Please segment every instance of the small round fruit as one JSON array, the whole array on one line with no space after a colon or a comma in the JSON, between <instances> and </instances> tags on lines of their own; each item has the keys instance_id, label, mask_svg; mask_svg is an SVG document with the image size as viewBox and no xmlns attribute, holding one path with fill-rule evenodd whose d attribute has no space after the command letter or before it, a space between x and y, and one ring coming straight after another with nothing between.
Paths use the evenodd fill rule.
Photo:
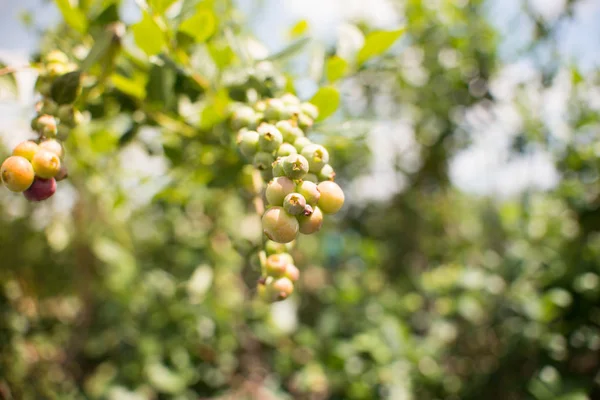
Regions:
<instances>
[{"instance_id":1,"label":"small round fruit","mask_svg":"<svg viewBox=\"0 0 600 400\"><path fill-rule=\"evenodd\" d=\"M291 280L293 282L297 281L299 278L300 272L298 268L294 265L293 264L289 264L286 266L286 270L284 276Z\"/></svg>"},{"instance_id":2,"label":"small round fruit","mask_svg":"<svg viewBox=\"0 0 600 400\"><path fill-rule=\"evenodd\" d=\"M295 121L289 120L284 120L277 122L276 126L282 134L285 142L293 143L299 138L305 136L303 131L297 125Z\"/></svg>"},{"instance_id":3,"label":"small round fruit","mask_svg":"<svg viewBox=\"0 0 600 400\"><path fill-rule=\"evenodd\" d=\"M56 140L52 139L48 139L48 140L43 141L39 144L39 148L47 150L54 153L55 154L60 158L62 158L64 154L63 148L61 144Z\"/></svg>"},{"instance_id":4,"label":"small round fruit","mask_svg":"<svg viewBox=\"0 0 600 400\"><path fill-rule=\"evenodd\" d=\"M242 154L243 155L248 158L252 158L258 151L259 134L255 131L248 130L244 130L238 134L237 143L239 149Z\"/></svg>"},{"instance_id":5,"label":"small round fruit","mask_svg":"<svg viewBox=\"0 0 600 400\"><path fill-rule=\"evenodd\" d=\"M298 217L299 225L299 229L300 233L305 234L311 234L316 232L320 230L322 226L323 222L323 214L319 208L320 207L314 207L313 211L310 215L306 216L302 215Z\"/></svg>"},{"instance_id":6,"label":"small round fruit","mask_svg":"<svg viewBox=\"0 0 600 400\"><path fill-rule=\"evenodd\" d=\"M317 107L311 103L305 102L300 105L300 108L302 112L310 118L314 120L317 119L318 115L319 115L319 111Z\"/></svg>"},{"instance_id":7,"label":"small round fruit","mask_svg":"<svg viewBox=\"0 0 600 400\"><path fill-rule=\"evenodd\" d=\"M312 144L312 142L309 138L305 137L298 137L294 142L294 146L300 154L304 148L305 147Z\"/></svg>"},{"instance_id":8,"label":"small round fruit","mask_svg":"<svg viewBox=\"0 0 600 400\"><path fill-rule=\"evenodd\" d=\"M272 164L272 176L275 177L285 176L285 173L283 169L283 158L279 157Z\"/></svg>"},{"instance_id":9,"label":"small round fruit","mask_svg":"<svg viewBox=\"0 0 600 400\"><path fill-rule=\"evenodd\" d=\"M293 215L299 215L303 213L306 207L307 203L305 197L298 193L289 193L285 198L283 202L283 207L288 214Z\"/></svg>"},{"instance_id":10,"label":"small round fruit","mask_svg":"<svg viewBox=\"0 0 600 400\"><path fill-rule=\"evenodd\" d=\"M282 176L281 177L277 177L270 181L265 191L265 195L267 202L271 205L278 206L282 206L285 198L289 194L295 191L295 185L293 181L286 177Z\"/></svg>"},{"instance_id":11,"label":"small round fruit","mask_svg":"<svg viewBox=\"0 0 600 400\"><path fill-rule=\"evenodd\" d=\"M293 282L288 278L284 277L278 279L273 282L272 287L274 292L278 294L278 300L282 300L287 298L294 292L294 287Z\"/></svg>"},{"instance_id":12,"label":"small round fruit","mask_svg":"<svg viewBox=\"0 0 600 400\"><path fill-rule=\"evenodd\" d=\"M288 260L280 254L273 254L268 256L265 267L267 275L275 277L279 277L285 274L287 265L288 265Z\"/></svg>"},{"instance_id":13,"label":"small round fruit","mask_svg":"<svg viewBox=\"0 0 600 400\"><path fill-rule=\"evenodd\" d=\"M321 194L318 203L319 208L326 214L334 214L338 212L342 207L344 203L345 199L344 193L340 187L335 182L329 181L324 181L319 184L318 187L320 194Z\"/></svg>"},{"instance_id":14,"label":"small round fruit","mask_svg":"<svg viewBox=\"0 0 600 400\"><path fill-rule=\"evenodd\" d=\"M59 157L54 153L48 150L44 149L40 149L35 155L32 160L31 164L35 172L36 176L46 179L53 178L57 175L60 170L61 164Z\"/></svg>"},{"instance_id":15,"label":"small round fruit","mask_svg":"<svg viewBox=\"0 0 600 400\"><path fill-rule=\"evenodd\" d=\"M291 249L292 245L292 243L278 243L271 240L267 240L265 243L265 249L268 255L269 254L278 254L285 253Z\"/></svg>"},{"instance_id":16,"label":"small round fruit","mask_svg":"<svg viewBox=\"0 0 600 400\"><path fill-rule=\"evenodd\" d=\"M320 193L317 184L310 181L304 180L297 185L296 191L302 195L306 199L306 203L313 206L317 204L320 197Z\"/></svg>"},{"instance_id":17,"label":"small round fruit","mask_svg":"<svg viewBox=\"0 0 600 400\"><path fill-rule=\"evenodd\" d=\"M0 173L3 183L10 191L17 192L23 192L31 186L35 177L35 172L30 162L26 158L19 156L9 156L3 163L0 168Z\"/></svg>"},{"instance_id":18,"label":"small round fruit","mask_svg":"<svg viewBox=\"0 0 600 400\"><path fill-rule=\"evenodd\" d=\"M307 130L311 128L314 124L314 120L307 116L306 114L301 113L297 116L298 126L302 129Z\"/></svg>"},{"instance_id":19,"label":"small round fruit","mask_svg":"<svg viewBox=\"0 0 600 400\"><path fill-rule=\"evenodd\" d=\"M55 137L57 134L57 124L56 120L53 116L49 115L43 115L37 118L37 129L43 136L50 137Z\"/></svg>"},{"instance_id":20,"label":"small round fruit","mask_svg":"<svg viewBox=\"0 0 600 400\"><path fill-rule=\"evenodd\" d=\"M310 171L318 174L321 170L329 161L329 154L327 150L321 145L315 144L311 144L306 146L302 149L301 154L309 161Z\"/></svg>"},{"instance_id":21,"label":"small round fruit","mask_svg":"<svg viewBox=\"0 0 600 400\"><path fill-rule=\"evenodd\" d=\"M23 192L26 199L33 202L37 202L45 200L51 197L56 191L57 186L55 178L45 179L36 177L33 183L27 190Z\"/></svg>"},{"instance_id":22,"label":"small round fruit","mask_svg":"<svg viewBox=\"0 0 600 400\"><path fill-rule=\"evenodd\" d=\"M256 121L256 115L255 111L251 107L245 106L240 106L233 112L231 120L231 126L234 130L238 130L244 127L251 129L255 127Z\"/></svg>"},{"instance_id":23,"label":"small round fruit","mask_svg":"<svg viewBox=\"0 0 600 400\"><path fill-rule=\"evenodd\" d=\"M16 146L13 150L12 155L15 156L20 156L27 159L30 162L39 149L39 145L32 141L23 141Z\"/></svg>"},{"instance_id":24,"label":"small round fruit","mask_svg":"<svg viewBox=\"0 0 600 400\"><path fill-rule=\"evenodd\" d=\"M270 153L263 152L259 152L254 156L253 163L253 164L258 170L263 171L272 168L272 164L275 160L273 155Z\"/></svg>"},{"instance_id":25,"label":"small round fruit","mask_svg":"<svg viewBox=\"0 0 600 400\"><path fill-rule=\"evenodd\" d=\"M60 169L58 173L55 177L56 182L59 182L63 180L68 178L68 171L67 167L63 164L62 164Z\"/></svg>"},{"instance_id":26,"label":"small round fruit","mask_svg":"<svg viewBox=\"0 0 600 400\"><path fill-rule=\"evenodd\" d=\"M281 100L276 98L267 100L266 104L266 108L264 112L265 119L269 121L275 121L290 118L287 116L286 107L285 103Z\"/></svg>"},{"instance_id":27,"label":"small round fruit","mask_svg":"<svg viewBox=\"0 0 600 400\"><path fill-rule=\"evenodd\" d=\"M289 93L284 93L280 98L281 101L286 105L300 105L300 101L298 97L293 94Z\"/></svg>"},{"instance_id":28,"label":"small round fruit","mask_svg":"<svg viewBox=\"0 0 600 400\"><path fill-rule=\"evenodd\" d=\"M321 170L318 175L319 179L322 181L333 181L335 178L336 174L332 166L328 164L326 164Z\"/></svg>"},{"instance_id":29,"label":"small round fruit","mask_svg":"<svg viewBox=\"0 0 600 400\"><path fill-rule=\"evenodd\" d=\"M278 243L288 243L294 240L298 234L299 224L296 218L286 213L282 207L272 207L266 211L262 218L263 231L268 238Z\"/></svg>"},{"instance_id":30,"label":"small round fruit","mask_svg":"<svg viewBox=\"0 0 600 400\"><path fill-rule=\"evenodd\" d=\"M308 173L309 169L309 164L305 157L301 155L297 154L293 154L284 158L283 163L283 167L286 174L290 179L301 179Z\"/></svg>"},{"instance_id":31,"label":"small round fruit","mask_svg":"<svg viewBox=\"0 0 600 400\"><path fill-rule=\"evenodd\" d=\"M278 149L283 142L283 137L281 133L274 125L262 123L257 129L259 136L259 147L261 151L268 152L272 152Z\"/></svg>"},{"instance_id":32,"label":"small round fruit","mask_svg":"<svg viewBox=\"0 0 600 400\"><path fill-rule=\"evenodd\" d=\"M277 156L279 157L283 157L294 154L298 154L296 149L292 144L288 143L282 143L279 147L277 151Z\"/></svg>"}]
</instances>

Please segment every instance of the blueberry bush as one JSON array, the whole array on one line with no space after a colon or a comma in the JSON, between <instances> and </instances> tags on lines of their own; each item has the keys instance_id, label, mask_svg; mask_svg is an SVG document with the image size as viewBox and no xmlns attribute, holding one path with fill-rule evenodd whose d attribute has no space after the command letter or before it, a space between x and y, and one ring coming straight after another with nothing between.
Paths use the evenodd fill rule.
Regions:
<instances>
[{"instance_id":1,"label":"blueberry bush","mask_svg":"<svg viewBox=\"0 0 600 400\"><path fill-rule=\"evenodd\" d=\"M488 1L389 1L399 17L394 29L375 27L366 19L344 23L334 44L316 40L306 20L289 27L289 45L271 51L254 36L250 26L266 12L257 1L257 15L246 14L231 0L136 0L136 19L125 18L125 0L55 0L62 22L42 33L39 50L28 68L36 73L35 100L23 113L31 124L23 137L2 131L0 210L0 399L107 399L111 400L206 399L494 399L579 400L600 398L600 235L598 138L598 73L580 69L559 52L557 32L579 12L580 1L566 1L560 14L550 21L523 0L522 16L533 29L524 46L508 56ZM555 184L541 188L529 185L511 196L473 194L455 184L454 161L485 134L497 130L511 140L503 162L543 153L556 174ZM0 69L1 87L16 88L20 70L10 67ZM525 59L529 73L507 83L501 79ZM557 90L563 94L561 113L556 113ZM514 181L527 171L518 169Z\"/></svg>"}]
</instances>

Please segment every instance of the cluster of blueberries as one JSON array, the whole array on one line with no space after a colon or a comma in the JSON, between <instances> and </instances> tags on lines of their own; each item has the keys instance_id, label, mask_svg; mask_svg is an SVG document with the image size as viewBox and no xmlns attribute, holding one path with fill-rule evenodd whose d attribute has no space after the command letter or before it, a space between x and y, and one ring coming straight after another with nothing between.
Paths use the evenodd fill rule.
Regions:
<instances>
[{"instance_id":1,"label":"cluster of blueberries","mask_svg":"<svg viewBox=\"0 0 600 400\"><path fill-rule=\"evenodd\" d=\"M312 126L318 115L318 109L313 104L301 101L294 95L289 93L277 98L272 98L256 102L253 107L246 105L239 105L234 108L231 117L232 128L237 131L237 145L242 155L258 169L267 185L264 194L267 206L262 218L262 226L269 243L288 244L293 242L299 234L313 234L321 229L323 222L324 214L336 214L344 205L344 193L338 184L334 182L335 172L329 162L329 153L324 146L312 142L305 134ZM293 281L298 278L298 271L288 253L272 252L263 263L264 276L259 280L258 291L261 297L273 301L287 298L293 290Z\"/></svg>"}]
</instances>

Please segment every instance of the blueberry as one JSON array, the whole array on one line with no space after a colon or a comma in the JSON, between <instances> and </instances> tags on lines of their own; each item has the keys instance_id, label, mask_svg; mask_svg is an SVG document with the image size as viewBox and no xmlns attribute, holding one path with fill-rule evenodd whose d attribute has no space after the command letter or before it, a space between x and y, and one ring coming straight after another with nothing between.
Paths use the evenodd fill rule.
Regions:
<instances>
[{"instance_id":1,"label":"blueberry","mask_svg":"<svg viewBox=\"0 0 600 400\"><path fill-rule=\"evenodd\" d=\"M306 207L307 203L306 199L301 194L297 193L289 193L284 199L283 203L283 207L288 214L293 215L299 215L303 213Z\"/></svg>"},{"instance_id":2,"label":"blueberry","mask_svg":"<svg viewBox=\"0 0 600 400\"><path fill-rule=\"evenodd\" d=\"M262 218L262 224L264 233L269 239L278 243L288 243L294 240L298 234L299 224L296 218L286 213L282 207L270 207L265 213Z\"/></svg>"},{"instance_id":3,"label":"blueberry","mask_svg":"<svg viewBox=\"0 0 600 400\"><path fill-rule=\"evenodd\" d=\"M286 177L282 176L281 177L277 177L270 181L265 191L265 196L269 204L275 206L282 206L285 198L289 194L295 191L295 185L293 181Z\"/></svg>"},{"instance_id":4,"label":"blueberry","mask_svg":"<svg viewBox=\"0 0 600 400\"><path fill-rule=\"evenodd\" d=\"M321 194L318 203L319 208L326 214L334 214L338 212L342 207L344 203L345 199L344 193L340 187L335 182L329 181L324 181L319 184L318 187L320 194Z\"/></svg>"},{"instance_id":5,"label":"blueberry","mask_svg":"<svg viewBox=\"0 0 600 400\"><path fill-rule=\"evenodd\" d=\"M290 179L301 179L308 173L309 169L309 164L305 157L301 155L297 154L293 154L284 158L283 163L283 167L286 174Z\"/></svg>"},{"instance_id":6,"label":"blueberry","mask_svg":"<svg viewBox=\"0 0 600 400\"><path fill-rule=\"evenodd\" d=\"M31 186L35 177L35 173L31 163L26 158L19 156L9 156L2 164L0 168L0 175L4 184L10 191L17 192L23 192Z\"/></svg>"}]
</instances>

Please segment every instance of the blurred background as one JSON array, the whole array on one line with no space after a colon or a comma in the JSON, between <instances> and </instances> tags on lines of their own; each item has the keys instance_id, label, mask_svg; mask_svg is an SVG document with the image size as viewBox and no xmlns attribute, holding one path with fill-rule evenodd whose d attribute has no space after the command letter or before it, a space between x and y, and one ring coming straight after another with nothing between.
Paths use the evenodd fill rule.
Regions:
<instances>
[{"instance_id":1,"label":"blurred background","mask_svg":"<svg viewBox=\"0 0 600 400\"><path fill-rule=\"evenodd\" d=\"M46 203L32 204L5 189L0 191L0 399L99 399L122 400L187 399L502 399L571 400L600 399L600 2L596 0L243 0L184 1L164 10L167 25L195 7L209 7L215 15L215 33L189 47L190 67L209 80L215 92L190 88L180 76L166 79L169 68L140 52L129 29L123 44L127 51L100 92L91 91L79 107L89 121L73 131L66 144L70 177ZM334 84L342 98L336 114L317 124L310 138L327 146L347 201L343 211L327 219L320 234L302 237L293 253L302 275L292 298L270 306L255 300L255 284L259 271L252 255L261 241L260 218L252 210L241 177L242 165L217 105L232 92L228 76L244 74L244 56L269 60L269 64L302 99L310 99L320 86ZM59 48L76 60L91 47L96 30L118 18L130 26L141 20L144 0L0 1L0 63L21 67L38 54ZM38 95L34 94L35 70L23 69L0 80L0 156L5 157L17 143L32 136L30 125ZM332 60L354 60L370 31L407 29L386 53L332 75ZM199 132L193 136L155 121L160 109ZM89 22L86 33L73 28L78 16ZM172 82L157 98L152 82Z\"/></svg>"}]
</instances>

